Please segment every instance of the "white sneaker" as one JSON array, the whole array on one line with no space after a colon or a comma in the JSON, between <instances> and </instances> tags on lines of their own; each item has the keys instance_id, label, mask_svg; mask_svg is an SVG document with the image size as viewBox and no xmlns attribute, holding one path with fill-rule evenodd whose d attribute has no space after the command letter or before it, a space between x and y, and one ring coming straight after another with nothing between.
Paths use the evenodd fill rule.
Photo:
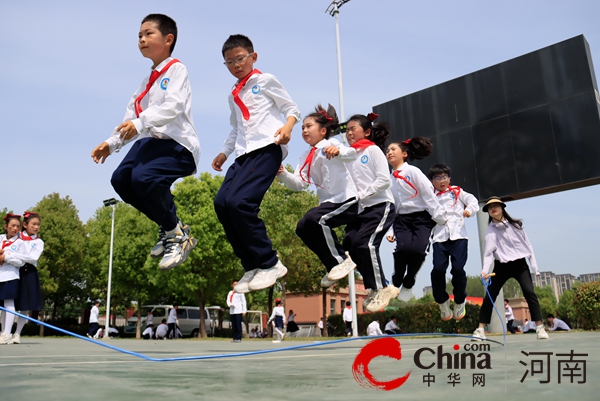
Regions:
<instances>
[{"instance_id":1,"label":"white sneaker","mask_svg":"<svg viewBox=\"0 0 600 401\"><path fill-rule=\"evenodd\" d=\"M366 309L367 307L367 305L369 305L375 295L376 295L377 291L375 290L370 289L367 291L369 291L368 295L363 301L363 308Z\"/></svg>"},{"instance_id":2,"label":"white sneaker","mask_svg":"<svg viewBox=\"0 0 600 401\"><path fill-rule=\"evenodd\" d=\"M375 295L372 298L372 299L366 307L369 312L376 312L381 310L385 308L389 304L390 300L398 296L399 292L400 292L398 288L391 284L386 287L382 289L377 290Z\"/></svg>"},{"instance_id":3,"label":"white sneaker","mask_svg":"<svg viewBox=\"0 0 600 401\"><path fill-rule=\"evenodd\" d=\"M156 245L152 249L150 253L152 258L159 258L163 257L165 250L166 233L164 229L159 226L159 236ZM185 224L178 219L178 224L181 228L185 234L190 235L190 229L189 225Z\"/></svg>"},{"instance_id":4,"label":"white sneaker","mask_svg":"<svg viewBox=\"0 0 600 401\"><path fill-rule=\"evenodd\" d=\"M258 271L258 269L253 269L253 270L245 272L243 276L238 282L234 288L234 292L244 294L250 292L249 285L248 287L249 282L253 279L255 275Z\"/></svg>"},{"instance_id":5,"label":"white sneaker","mask_svg":"<svg viewBox=\"0 0 600 401\"><path fill-rule=\"evenodd\" d=\"M12 337L12 338L8 344L20 344L20 334L18 333L14 333Z\"/></svg>"},{"instance_id":6,"label":"white sneaker","mask_svg":"<svg viewBox=\"0 0 600 401\"><path fill-rule=\"evenodd\" d=\"M281 343L281 340L274 340L271 342L276 343Z\"/></svg>"},{"instance_id":7,"label":"white sneaker","mask_svg":"<svg viewBox=\"0 0 600 401\"><path fill-rule=\"evenodd\" d=\"M458 321L462 319L466 314L466 309L465 307L466 301L460 304L455 304L454 307L453 316L456 321Z\"/></svg>"},{"instance_id":8,"label":"white sneaker","mask_svg":"<svg viewBox=\"0 0 600 401\"><path fill-rule=\"evenodd\" d=\"M486 339L485 332L483 328L478 328L474 331L472 341L481 341L485 339Z\"/></svg>"},{"instance_id":9,"label":"white sneaker","mask_svg":"<svg viewBox=\"0 0 600 401\"><path fill-rule=\"evenodd\" d=\"M337 280L331 280L328 278L328 274L325 274L321 281L321 287L324 288L328 288L337 283L339 281Z\"/></svg>"},{"instance_id":10,"label":"white sneaker","mask_svg":"<svg viewBox=\"0 0 600 401\"><path fill-rule=\"evenodd\" d=\"M185 231L180 229L175 235L166 237L164 255L158 267L162 270L169 270L182 264L187 258L190 253L197 243L197 239L189 236Z\"/></svg>"},{"instance_id":11,"label":"white sneaker","mask_svg":"<svg viewBox=\"0 0 600 401\"><path fill-rule=\"evenodd\" d=\"M441 318L443 321L447 321L451 320L453 315L451 310L450 307L450 301L449 299L444 302L445 303L439 304L439 306L441 314Z\"/></svg>"},{"instance_id":12,"label":"white sneaker","mask_svg":"<svg viewBox=\"0 0 600 401\"><path fill-rule=\"evenodd\" d=\"M413 297L412 289L408 289L403 286L401 290L400 289L400 293L398 296L398 300L405 302L406 302L410 301Z\"/></svg>"},{"instance_id":13,"label":"white sneaker","mask_svg":"<svg viewBox=\"0 0 600 401\"><path fill-rule=\"evenodd\" d=\"M356 264L352 260L348 252L346 252L346 259L341 263L334 267L328 274L328 279L333 281L334 280L339 280L347 276L350 272L356 268Z\"/></svg>"},{"instance_id":14,"label":"white sneaker","mask_svg":"<svg viewBox=\"0 0 600 401\"><path fill-rule=\"evenodd\" d=\"M263 289L270 287L275 284L277 280L283 277L287 274L287 268L278 260L276 264L272 267L268 269L258 269L258 271L253 278L248 284L250 291L255 291Z\"/></svg>"},{"instance_id":15,"label":"white sneaker","mask_svg":"<svg viewBox=\"0 0 600 401\"><path fill-rule=\"evenodd\" d=\"M544 326L542 325L538 326L537 325L536 331L537 335L537 339L549 339L549 336L545 330Z\"/></svg>"},{"instance_id":16,"label":"white sneaker","mask_svg":"<svg viewBox=\"0 0 600 401\"><path fill-rule=\"evenodd\" d=\"M11 344L12 336L13 335L1 333L3 334L0 334L0 345L4 345Z\"/></svg>"},{"instance_id":17,"label":"white sneaker","mask_svg":"<svg viewBox=\"0 0 600 401\"><path fill-rule=\"evenodd\" d=\"M281 337L281 341L283 341L285 337L286 333L287 332L283 332Z\"/></svg>"}]
</instances>

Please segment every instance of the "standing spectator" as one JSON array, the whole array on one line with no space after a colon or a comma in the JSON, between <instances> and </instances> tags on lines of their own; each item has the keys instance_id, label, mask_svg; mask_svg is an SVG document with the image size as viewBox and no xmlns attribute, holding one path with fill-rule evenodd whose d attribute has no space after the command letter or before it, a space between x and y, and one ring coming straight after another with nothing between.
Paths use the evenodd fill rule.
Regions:
<instances>
[{"instance_id":1,"label":"standing spectator","mask_svg":"<svg viewBox=\"0 0 600 401\"><path fill-rule=\"evenodd\" d=\"M171 333L173 333L173 339L177 339L177 315L178 305L174 304L169 314L167 322L168 330L165 337L169 338Z\"/></svg>"},{"instance_id":2,"label":"standing spectator","mask_svg":"<svg viewBox=\"0 0 600 401\"><path fill-rule=\"evenodd\" d=\"M350 301L346 301L346 307L343 312L343 319L345 323L345 330L348 337L352 335L353 330L352 329L352 325L353 317L351 305Z\"/></svg>"},{"instance_id":3,"label":"standing spectator","mask_svg":"<svg viewBox=\"0 0 600 401\"><path fill-rule=\"evenodd\" d=\"M277 334L278 339L272 341L275 343L280 343L284 338L286 334L282 331L286 322L285 312L281 300L277 298L275 301L276 306L273 310L272 314L267 323L267 324L272 323Z\"/></svg>"},{"instance_id":4,"label":"standing spectator","mask_svg":"<svg viewBox=\"0 0 600 401\"><path fill-rule=\"evenodd\" d=\"M391 320L387 323L384 330L386 334L391 334L389 335L396 334L400 334L401 332L400 328L397 325L397 320L396 316L392 316Z\"/></svg>"},{"instance_id":5,"label":"standing spectator","mask_svg":"<svg viewBox=\"0 0 600 401\"><path fill-rule=\"evenodd\" d=\"M150 308L147 312L146 325L146 327L150 326L154 326L153 321L153 314L151 309Z\"/></svg>"},{"instance_id":6,"label":"standing spectator","mask_svg":"<svg viewBox=\"0 0 600 401\"><path fill-rule=\"evenodd\" d=\"M227 300L227 304L230 308L230 316L232 328L233 336L232 342L237 343L241 342L242 338L242 322L243 318L246 314L247 309L245 295L242 293L238 293L233 289L228 293ZM234 280L232 283L232 288L235 288L239 280Z\"/></svg>"},{"instance_id":7,"label":"standing spectator","mask_svg":"<svg viewBox=\"0 0 600 401\"><path fill-rule=\"evenodd\" d=\"M91 309L89 320L89 328L87 336L90 338L94 338L92 337L97 334L98 328L99 326L98 322L99 314L99 309L98 307L100 303L99 299L94 302L94 306Z\"/></svg>"},{"instance_id":8,"label":"standing spectator","mask_svg":"<svg viewBox=\"0 0 600 401\"><path fill-rule=\"evenodd\" d=\"M510 300L506 299L504 300L505 310L506 326L508 331L509 331L513 334L515 334L515 330L513 326L514 317L512 309L509 304L509 301Z\"/></svg>"},{"instance_id":9,"label":"standing spectator","mask_svg":"<svg viewBox=\"0 0 600 401\"><path fill-rule=\"evenodd\" d=\"M370 336L376 336L383 335L383 334L380 328L379 320L377 319L376 319L370 323L367 328L367 335Z\"/></svg>"},{"instance_id":10,"label":"standing spectator","mask_svg":"<svg viewBox=\"0 0 600 401\"><path fill-rule=\"evenodd\" d=\"M571 330L569 326L563 321L559 319L554 317L552 314L547 314L547 320L549 324L550 322L551 328L548 330L553 331L569 331Z\"/></svg>"},{"instance_id":11,"label":"standing spectator","mask_svg":"<svg viewBox=\"0 0 600 401\"><path fill-rule=\"evenodd\" d=\"M290 309L287 321L286 332L292 333L292 334L300 330L295 320L296 314L291 310Z\"/></svg>"},{"instance_id":12,"label":"standing spectator","mask_svg":"<svg viewBox=\"0 0 600 401\"><path fill-rule=\"evenodd\" d=\"M320 320L317 325L318 325L319 330L320 328L320 333L321 337L322 337L324 333L323 330L324 330L323 317L321 317Z\"/></svg>"}]
</instances>

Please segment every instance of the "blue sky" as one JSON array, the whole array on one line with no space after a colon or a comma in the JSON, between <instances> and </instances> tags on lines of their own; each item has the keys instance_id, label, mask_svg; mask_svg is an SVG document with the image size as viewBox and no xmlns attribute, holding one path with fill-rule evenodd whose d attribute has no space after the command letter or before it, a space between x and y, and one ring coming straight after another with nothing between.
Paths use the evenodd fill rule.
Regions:
<instances>
[{"instance_id":1,"label":"blue sky","mask_svg":"<svg viewBox=\"0 0 600 401\"><path fill-rule=\"evenodd\" d=\"M306 115L318 103L339 105L334 18L325 13L329 0L144 1L108 1L96 2L68 1L39 1L1 2L0 21L3 84L0 99L5 186L0 192L0 205L19 212L36 204L45 195L55 192L72 197L84 223L107 198L116 196L108 180L125 153L112 155L102 167L91 163L90 151L107 137L121 121L127 101L152 66L137 50L137 35L141 19L148 13L158 12L170 15L178 22L179 36L174 55L188 66L194 99L194 117L202 148L199 170L213 172L210 166L229 130L227 96L234 80L222 63L220 48L229 34L240 33L250 36L259 55L256 67L277 76ZM600 28L597 22L600 6L597 1L442 1L352 0L341 8L340 27L346 116L369 112L373 106L498 63L583 33L588 41L596 66L600 66ZM509 203L510 214L523 220L542 271L577 274L600 271L594 249L597 245L600 215L593 207L600 195L600 188L596 186ZM472 239L467 270L471 276L480 273L480 263L476 221L472 218L467 225ZM301 140L299 126L294 130L287 162L294 166L307 145ZM416 295L429 283L430 259L417 277ZM383 244L382 255L388 271L392 269L391 245Z\"/></svg>"}]
</instances>

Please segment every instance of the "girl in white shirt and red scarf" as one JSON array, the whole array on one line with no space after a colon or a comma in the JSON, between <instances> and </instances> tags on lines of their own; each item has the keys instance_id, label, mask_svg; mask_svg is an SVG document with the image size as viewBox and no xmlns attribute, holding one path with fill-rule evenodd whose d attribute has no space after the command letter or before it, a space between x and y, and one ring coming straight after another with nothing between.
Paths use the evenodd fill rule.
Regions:
<instances>
[{"instance_id":1,"label":"girl in white shirt and red scarf","mask_svg":"<svg viewBox=\"0 0 600 401\"><path fill-rule=\"evenodd\" d=\"M392 234L391 229L387 236L388 242L396 241L396 248L394 252L394 267L393 284L398 287L403 286L398 299L407 302L413 297L412 289L415 284L416 276L422 265L426 256L432 230L436 224L444 225L446 221L442 209L434 192L434 187L428 178L418 167L410 165L408 161L423 159L432 153L433 144L429 138L415 137L401 142L392 143L388 146L386 155L390 164L393 168L392 177L392 192L394 197L397 214L394 221Z\"/></svg>"},{"instance_id":2,"label":"girl in white shirt and red scarf","mask_svg":"<svg viewBox=\"0 0 600 401\"><path fill-rule=\"evenodd\" d=\"M532 247L522 225L522 221L513 218L505 211L506 205L499 197L494 196L489 198L482 210L489 214L489 224L486 231L483 267L481 274L482 278L488 278L493 263L495 276L488 288L489 296L485 293L483 305L480 311L479 326L472 336L477 339L485 339L484 327L490 322L493 304L500 290L508 279L512 277L518 281L528 304L532 319L536 322L537 339L549 339L548 335L544 329L539 302L535 292L529 268L526 259L528 259L535 274L540 275Z\"/></svg>"},{"instance_id":3,"label":"girl in white shirt and red scarf","mask_svg":"<svg viewBox=\"0 0 600 401\"><path fill-rule=\"evenodd\" d=\"M368 116L360 115L355 115L350 118L347 124L346 134L348 142L352 148L356 149L357 160L349 164L349 170L358 190L359 208L357 217L346 226L346 235L343 242L344 249L348 251L364 280L365 288L370 290L369 296L363 301L363 305L369 312L376 312L386 307L391 300L399 294L399 289L393 285L387 283L379 254L380 244L387 231L392 225L395 214L394 198L390 189L391 182L387 162L383 150L384 144L390 134L390 126L386 123L372 123L378 116L372 112ZM335 269L329 273L329 279L336 279Z\"/></svg>"}]
</instances>

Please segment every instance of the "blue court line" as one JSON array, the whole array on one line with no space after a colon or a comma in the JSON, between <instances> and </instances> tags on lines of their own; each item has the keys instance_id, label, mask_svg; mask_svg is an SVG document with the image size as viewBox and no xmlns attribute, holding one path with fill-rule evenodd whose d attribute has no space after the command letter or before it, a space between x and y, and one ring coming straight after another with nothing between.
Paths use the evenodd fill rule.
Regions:
<instances>
[{"instance_id":1,"label":"blue court line","mask_svg":"<svg viewBox=\"0 0 600 401\"><path fill-rule=\"evenodd\" d=\"M0 305L0 310L10 313L35 323L52 329L67 335L119 352L153 362L167 362L186 361L230 358L241 357L307 348L325 346L340 343L361 340L370 340L385 337L407 337L430 336L457 337L470 339L475 338L469 335L454 334L448 333L409 333L392 335L355 337L334 340L320 341L309 344L296 345L287 347L254 351L236 353L182 357L166 358L154 358L132 351L120 348L103 342L88 338L21 314L15 311L9 311ZM486 339L488 341L503 345L497 341Z\"/></svg>"}]
</instances>

